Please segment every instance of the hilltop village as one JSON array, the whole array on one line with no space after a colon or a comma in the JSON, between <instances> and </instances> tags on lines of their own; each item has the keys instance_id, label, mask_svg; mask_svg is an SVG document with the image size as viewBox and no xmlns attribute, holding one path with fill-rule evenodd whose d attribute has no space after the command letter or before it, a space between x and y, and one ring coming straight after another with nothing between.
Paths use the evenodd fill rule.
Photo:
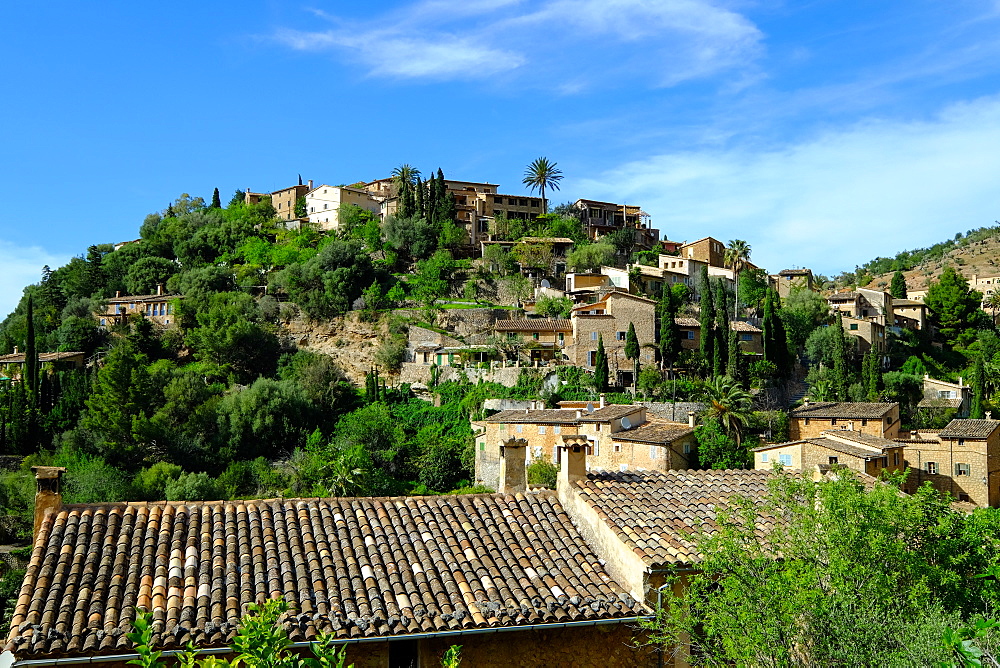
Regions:
<instances>
[{"instance_id":1,"label":"hilltop village","mask_svg":"<svg viewBox=\"0 0 1000 668\"><path fill-rule=\"evenodd\" d=\"M149 652L213 652L228 660L265 641L247 631L277 625L285 642L274 653L343 652L357 666L457 665L512 666L764 665L777 652L791 665L934 665L951 655L944 632L992 610L998 594L982 575L1000 563L994 540L1000 496L1000 340L995 327L1000 277L967 276L951 264L913 290L900 263L883 285L850 274L831 280L794 264L766 269L753 264L753 241L661 230L640 205L583 199L552 206L562 173L542 157L529 166L522 184L539 197L399 166L389 178L337 185L307 181L268 192L237 190L228 202L183 195L142 222L137 239L95 244L62 268L47 268L0 327L0 531L12 545L1 590L11 660L153 661ZM956 247L1000 235L996 227L957 236ZM851 636L868 623L892 630L884 638ZM792 568L802 589L781 589Z\"/></svg>"}]
</instances>

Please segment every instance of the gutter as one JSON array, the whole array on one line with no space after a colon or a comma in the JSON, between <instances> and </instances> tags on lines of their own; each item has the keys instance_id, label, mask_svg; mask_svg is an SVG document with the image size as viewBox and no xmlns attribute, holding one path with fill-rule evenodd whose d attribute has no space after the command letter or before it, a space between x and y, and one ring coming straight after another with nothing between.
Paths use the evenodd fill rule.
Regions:
<instances>
[{"instance_id":1,"label":"gutter","mask_svg":"<svg viewBox=\"0 0 1000 668\"><path fill-rule=\"evenodd\" d=\"M405 640L491 634L519 631L550 630L618 624L632 622L642 619L650 619L653 615L638 615L638 616L612 619L580 621L560 623L549 623L481 629L464 629L449 631L335 640L332 645L344 645ZM23 668L49 666L118 663L124 663L140 657L137 653L113 655L17 660L14 654L8 650L0 654L0 668ZM232 647L207 648L196 651L196 656L233 653ZM300 641L289 644L288 649L304 649L317 641ZM162 650L161 657L173 657L187 650Z\"/></svg>"}]
</instances>

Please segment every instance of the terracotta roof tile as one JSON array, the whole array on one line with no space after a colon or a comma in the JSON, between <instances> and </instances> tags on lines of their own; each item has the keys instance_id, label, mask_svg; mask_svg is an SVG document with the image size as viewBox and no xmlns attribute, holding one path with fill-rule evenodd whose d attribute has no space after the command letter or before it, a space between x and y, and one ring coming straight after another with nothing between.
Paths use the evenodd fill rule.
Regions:
<instances>
[{"instance_id":1,"label":"terracotta roof tile","mask_svg":"<svg viewBox=\"0 0 1000 668\"><path fill-rule=\"evenodd\" d=\"M519 319L497 320L494 325L495 331L558 331L567 332L572 331L572 321L568 319L538 318L534 319L527 318Z\"/></svg>"},{"instance_id":2,"label":"terracotta roof tile","mask_svg":"<svg viewBox=\"0 0 1000 668\"><path fill-rule=\"evenodd\" d=\"M566 621L629 618L646 611L609 577L551 492L535 494L389 498L317 499L67 506L45 518L13 616L8 646L18 657L103 655L132 650L126 638L137 606L152 611L156 630L154 643L161 648L181 648L189 640L202 647L228 645L248 604L267 598L284 597L292 607L283 620L293 640L311 640L321 631L332 631L340 638L358 638Z\"/></svg>"},{"instance_id":3,"label":"terracotta roof tile","mask_svg":"<svg viewBox=\"0 0 1000 668\"><path fill-rule=\"evenodd\" d=\"M954 419L938 434L942 438L973 438L984 439L989 437L996 429L1000 428L1000 421L980 419Z\"/></svg>"},{"instance_id":4,"label":"terracotta roof tile","mask_svg":"<svg viewBox=\"0 0 1000 668\"><path fill-rule=\"evenodd\" d=\"M717 509L726 507L731 497L736 495L759 500L767 491L769 478L776 474L765 470L673 470L664 472L640 471L589 473L587 479L576 482L580 495L609 527L649 566L695 563L701 559L696 548L696 534L702 530L710 532L714 529Z\"/></svg>"},{"instance_id":5,"label":"terracotta roof tile","mask_svg":"<svg viewBox=\"0 0 1000 668\"><path fill-rule=\"evenodd\" d=\"M551 409L521 409L511 409L495 414L484 419L483 422L498 423L575 423L578 419L576 410Z\"/></svg>"},{"instance_id":6,"label":"terracotta roof tile","mask_svg":"<svg viewBox=\"0 0 1000 668\"><path fill-rule=\"evenodd\" d=\"M812 402L807 405L800 406L792 411L793 417L832 418L880 419L886 416L898 404L890 403L844 402Z\"/></svg>"},{"instance_id":7,"label":"terracotta roof tile","mask_svg":"<svg viewBox=\"0 0 1000 668\"><path fill-rule=\"evenodd\" d=\"M668 445L679 439L692 433L694 429L685 424L661 421L657 420L631 430L616 432L611 435L612 440L617 441L635 442Z\"/></svg>"}]
</instances>

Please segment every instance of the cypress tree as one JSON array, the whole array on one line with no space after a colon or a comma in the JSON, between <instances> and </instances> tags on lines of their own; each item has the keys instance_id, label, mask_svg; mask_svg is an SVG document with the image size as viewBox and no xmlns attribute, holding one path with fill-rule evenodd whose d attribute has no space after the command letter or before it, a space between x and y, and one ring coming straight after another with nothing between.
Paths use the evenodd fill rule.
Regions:
<instances>
[{"instance_id":1,"label":"cypress tree","mask_svg":"<svg viewBox=\"0 0 1000 668\"><path fill-rule=\"evenodd\" d=\"M29 295L26 308L26 330L24 376L23 381L26 385L26 389L31 406L37 406L37 396L39 371L35 332L34 319L33 296Z\"/></svg>"},{"instance_id":2,"label":"cypress tree","mask_svg":"<svg viewBox=\"0 0 1000 668\"><path fill-rule=\"evenodd\" d=\"M428 222L436 224L437 204L440 199L439 189L437 180L432 172L430 179L425 184L426 193L425 204L425 217Z\"/></svg>"},{"instance_id":3,"label":"cypress tree","mask_svg":"<svg viewBox=\"0 0 1000 668\"><path fill-rule=\"evenodd\" d=\"M847 396L848 381L846 363L846 338L844 332L842 319L842 315L838 310L836 321L836 328L834 337L832 389L837 401L844 401Z\"/></svg>"},{"instance_id":4,"label":"cypress tree","mask_svg":"<svg viewBox=\"0 0 1000 668\"><path fill-rule=\"evenodd\" d=\"M728 300L724 282L720 280L715 280L715 296L714 303L716 332L715 339L715 347L713 365L713 375L718 376L724 375L728 366L728 344L729 334Z\"/></svg>"},{"instance_id":5,"label":"cypress tree","mask_svg":"<svg viewBox=\"0 0 1000 668\"><path fill-rule=\"evenodd\" d=\"M880 357L877 351L873 347L866 355L863 361L863 372L862 372L864 388L868 401L875 402L879 400L879 394L881 377L880 368Z\"/></svg>"},{"instance_id":6,"label":"cypress tree","mask_svg":"<svg viewBox=\"0 0 1000 668\"><path fill-rule=\"evenodd\" d=\"M901 271L896 271L891 281L890 292L893 298L900 299L907 299L907 287L905 278Z\"/></svg>"},{"instance_id":7,"label":"cypress tree","mask_svg":"<svg viewBox=\"0 0 1000 668\"><path fill-rule=\"evenodd\" d=\"M217 208L215 209L221 208L221 202L219 189L216 187L214 190L211 202L211 208Z\"/></svg>"},{"instance_id":8,"label":"cypress tree","mask_svg":"<svg viewBox=\"0 0 1000 668\"><path fill-rule=\"evenodd\" d=\"M428 218L426 209L425 196L425 188L423 183L419 176L416 178L415 193L415 211L417 216L427 219Z\"/></svg>"},{"instance_id":9,"label":"cypress tree","mask_svg":"<svg viewBox=\"0 0 1000 668\"><path fill-rule=\"evenodd\" d=\"M762 323L762 335L764 351L764 359L773 363L777 369L779 377L787 377L790 372L791 361L789 357L786 330L778 312L780 301L774 289L769 289L764 299L764 313Z\"/></svg>"},{"instance_id":10,"label":"cypress tree","mask_svg":"<svg viewBox=\"0 0 1000 668\"><path fill-rule=\"evenodd\" d=\"M598 342L598 346L595 357L594 381L598 391L605 391L607 387L609 378L609 369L607 357L603 341L603 335L599 335Z\"/></svg>"},{"instance_id":11,"label":"cypress tree","mask_svg":"<svg viewBox=\"0 0 1000 668\"><path fill-rule=\"evenodd\" d=\"M624 351L625 356L633 362L634 389L637 389L639 369L639 365L640 347L634 327L634 323L630 322L626 337Z\"/></svg>"},{"instance_id":12,"label":"cypress tree","mask_svg":"<svg viewBox=\"0 0 1000 668\"><path fill-rule=\"evenodd\" d=\"M700 350L703 362L707 369L711 369L715 355L714 349L715 345L714 324L715 317L714 313L711 287L708 277L707 266L703 266L700 279L700 310L699 319L701 339L700 344Z\"/></svg>"},{"instance_id":13,"label":"cypress tree","mask_svg":"<svg viewBox=\"0 0 1000 668\"><path fill-rule=\"evenodd\" d=\"M985 415L985 410L983 401L985 393L985 372L983 358L982 354L978 354L976 359L973 377L972 397L969 417L972 419L984 419Z\"/></svg>"},{"instance_id":14,"label":"cypress tree","mask_svg":"<svg viewBox=\"0 0 1000 668\"><path fill-rule=\"evenodd\" d=\"M681 346L679 328L676 323L677 304L674 296L669 287L664 286L661 292L659 308L660 322L658 343L662 363L672 369L681 351Z\"/></svg>"},{"instance_id":15,"label":"cypress tree","mask_svg":"<svg viewBox=\"0 0 1000 668\"><path fill-rule=\"evenodd\" d=\"M437 174L438 190L438 197L436 203L435 220L438 225L442 225L446 222L454 222L456 214L456 204L454 195L448 192L443 173L439 167Z\"/></svg>"},{"instance_id":16,"label":"cypress tree","mask_svg":"<svg viewBox=\"0 0 1000 668\"><path fill-rule=\"evenodd\" d=\"M727 358L726 375L738 382L742 382L740 361L741 359L741 352L739 346L739 334L734 330L730 330L728 338L728 351Z\"/></svg>"}]
</instances>

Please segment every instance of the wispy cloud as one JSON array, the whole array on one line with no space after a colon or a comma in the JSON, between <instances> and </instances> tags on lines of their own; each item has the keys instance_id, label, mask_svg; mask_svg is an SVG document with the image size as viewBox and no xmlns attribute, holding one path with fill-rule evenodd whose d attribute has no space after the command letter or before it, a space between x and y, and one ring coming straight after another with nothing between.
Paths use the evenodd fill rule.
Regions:
<instances>
[{"instance_id":1,"label":"wispy cloud","mask_svg":"<svg viewBox=\"0 0 1000 668\"><path fill-rule=\"evenodd\" d=\"M54 255L38 247L22 247L12 243L0 240L0 267L4 267L0 274L0 321L15 309L26 285L36 283L40 280L43 266L47 264L54 269L69 261L70 257Z\"/></svg>"},{"instance_id":2,"label":"wispy cloud","mask_svg":"<svg viewBox=\"0 0 1000 668\"><path fill-rule=\"evenodd\" d=\"M760 49L761 33L746 17L707 0L678 0L671 2L647 0L549 0L541 2L510 0L425 0L361 22L315 12L327 25L318 30L279 29L272 37L280 43L297 50L332 51L365 67L370 75L416 79L478 79L485 75L517 71L531 83L570 93L598 85L667 86L732 68L745 67Z\"/></svg>"},{"instance_id":3,"label":"wispy cloud","mask_svg":"<svg viewBox=\"0 0 1000 668\"><path fill-rule=\"evenodd\" d=\"M756 250L753 260L773 270L803 264L823 273L841 271L872 258L939 241L959 231L992 224L996 216L996 174L1000 169L1000 97L948 107L929 122L870 120L793 145L761 151L745 148L667 153L623 165L597 178L566 185L595 196L638 203L653 215L655 225L672 238L691 239L706 235L749 240Z\"/></svg>"}]
</instances>

